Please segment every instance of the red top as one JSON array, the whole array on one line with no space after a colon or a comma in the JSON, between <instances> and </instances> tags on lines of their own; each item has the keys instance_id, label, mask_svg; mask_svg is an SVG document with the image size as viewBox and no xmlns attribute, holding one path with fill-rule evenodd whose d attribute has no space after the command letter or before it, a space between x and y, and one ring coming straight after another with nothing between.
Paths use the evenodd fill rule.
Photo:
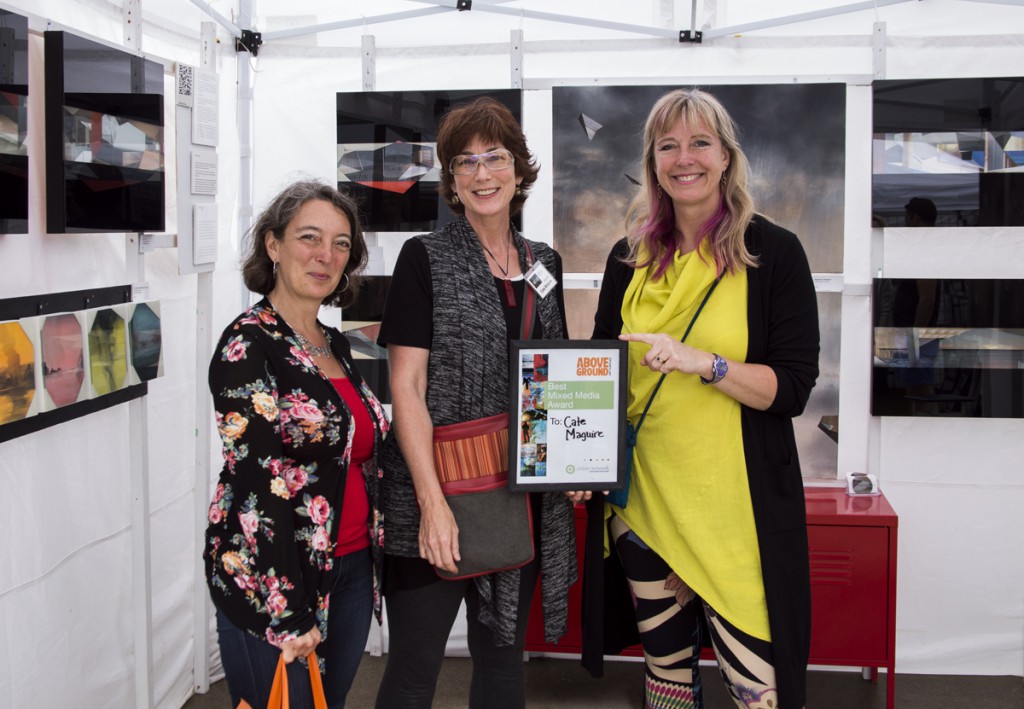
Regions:
<instances>
[{"instance_id":1,"label":"red top","mask_svg":"<svg viewBox=\"0 0 1024 709\"><path fill-rule=\"evenodd\" d=\"M345 485L345 494L338 527L337 543L334 556L338 557L369 547L368 519L369 511L369 502L362 472L362 464L372 456L374 445L374 429L369 412L349 379L330 379L349 408L355 428L352 444L350 463Z\"/></svg>"}]
</instances>

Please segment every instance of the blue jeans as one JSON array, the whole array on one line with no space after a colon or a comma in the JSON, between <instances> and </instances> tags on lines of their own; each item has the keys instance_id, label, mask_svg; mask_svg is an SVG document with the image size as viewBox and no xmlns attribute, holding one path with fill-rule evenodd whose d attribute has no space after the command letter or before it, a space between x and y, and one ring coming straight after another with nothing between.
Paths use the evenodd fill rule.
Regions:
<instances>
[{"instance_id":1,"label":"blue jeans","mask_svg":"<svg viewBox=\"0 0 1024 709\"><path fill-rule=\"evenodd\" d=\"M325 672L323 684L329 709L342 709L364 652L372 615L372 565L369 548L336 559L332 570L327 637L316 649L317 655L324 660ZM233 707L243 698L257 709L266 706L280 654L279 649L237 627L218 609L215 616L222 660ZM297 661L288 665L289 698L292 709L313 709L312 692L307 668Z\"/></svg>"}]
</instances>

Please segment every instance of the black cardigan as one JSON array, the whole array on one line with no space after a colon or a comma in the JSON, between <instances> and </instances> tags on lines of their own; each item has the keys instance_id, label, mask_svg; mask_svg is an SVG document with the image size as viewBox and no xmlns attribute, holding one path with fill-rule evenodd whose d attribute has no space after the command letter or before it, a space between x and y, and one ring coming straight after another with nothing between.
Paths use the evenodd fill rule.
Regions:
<instances>
[{"instance_id":1,"label":"black cardigan","mask_svg":"<svg viewBox=\"0 0 1024 709\"><path fill-rule=\"evenodd\" d=\"M816 293L806 257L796 235L757 216L745 233L745 243L760 265L748 269L748 349L746 362L771 366L779 384L774 401L765 412L741 406L742 436L762 567L780 706L787 709L805 705L805 682L810 643L810 579L803 485L791 419L801 414L818 375L819 333ZM595 678L603 674L603 654L614 654L639 641L625 577L615 555L603 559L603 500L596 498L588 502L583 601L583 665ZM593 339L615 339L622 330L621 304L634 270L620 261L627 249L624 238L614 246L608 259L598 304Z\"/></svg>"}]
</instances>

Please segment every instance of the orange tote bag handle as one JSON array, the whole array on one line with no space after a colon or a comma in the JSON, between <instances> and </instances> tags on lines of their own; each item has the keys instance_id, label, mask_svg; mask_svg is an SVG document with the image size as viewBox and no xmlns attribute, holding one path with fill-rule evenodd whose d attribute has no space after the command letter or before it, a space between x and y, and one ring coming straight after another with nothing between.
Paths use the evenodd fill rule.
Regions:
<instances>
[{"instance_id":1,"label":"orange tote bag handle","mask_svg":"<svg viewBox=\"0 0 1024 709\"><path fill-rule=\"evenodd\" d=\"M289 698L287 672L287 667L282 655L279 660L276 671L268 702L267 709L289 709ZM310 679L315 709L328 709L325 696L317 658L315 652L311 652L307 658L309 669ZM243 699L236 709L252 709L251 705Z\"/></svg>"}]
</instances>

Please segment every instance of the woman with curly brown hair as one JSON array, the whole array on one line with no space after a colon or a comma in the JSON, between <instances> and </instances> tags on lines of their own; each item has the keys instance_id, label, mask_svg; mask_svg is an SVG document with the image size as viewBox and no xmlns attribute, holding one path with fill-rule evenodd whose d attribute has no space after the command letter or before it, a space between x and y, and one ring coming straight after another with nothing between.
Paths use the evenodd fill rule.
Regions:
<instances>
[{"instance_id":1,"label":"woman with curly brown hair","mask_svg":"<svg viewBox=\"0 0 1024 709\"><path fill-rule=\"evenodd\" d=\"M352 304L368 254L354 201L331 186L305 180L292 184L275 197L253 226L243 276L247 288L265 297L237 318L223 333L210 365L209 379L225 461L209 512L205 554L209 589L214 603L221 654L233 707L243 699L256 708L266 705L280 655L288 665L291 706L313 707L309 674L292 660L317 652L329 707L340 709L362 658L374 609L380 614L379 582L382 553L377 505L377 455L389 424L381 406L355 368L349 344L341 333L318 322L320 306Z\"/></svg>"}]
</instances>

